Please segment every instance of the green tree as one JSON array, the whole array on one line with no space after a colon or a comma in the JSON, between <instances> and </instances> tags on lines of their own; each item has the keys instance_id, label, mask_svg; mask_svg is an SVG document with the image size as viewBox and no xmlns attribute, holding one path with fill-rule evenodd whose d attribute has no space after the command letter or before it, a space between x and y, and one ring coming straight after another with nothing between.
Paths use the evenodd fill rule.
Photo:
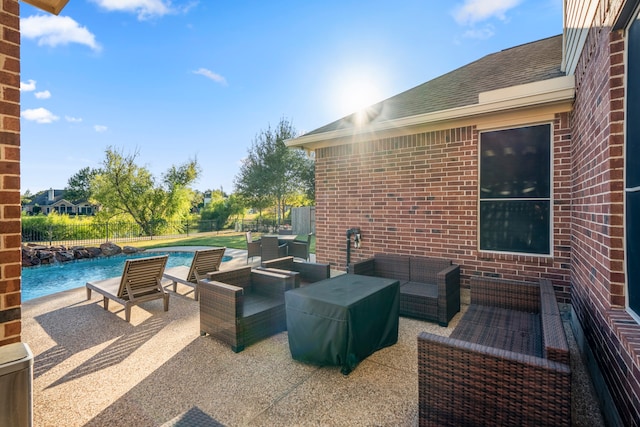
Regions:
<instances>
[{"instance_id":1,"label":"green tree","mask_svg":"<svg viewBox=\"0 0 640 427\"><path fill-rule=\"evenodd\" d=\"M130 218L140 226L144 234L149 235L157 234L157 229L169 221L180 220L188 216L194 194L189 187L197 178L201 170L196 159L179 166L172 166L163 176L159 183L146 168L137 165L135 161L138 153L126 155L109 146L106 151L106 155L101 171L91 182L90 188L93 202L100 204L102 208L99 215L108 218L123 215Z\"/></svg>"},{"instance_id":2,"label":"green tree","mask_svg":"<svg viewBox=\"0 0 640 427\"><path fill-rule=\"evenodd\" d=\"M89 200L91 196L90 189L91 180L100 173L100 170L94 168L86 167L79 170L77 173L70 177L67 184L65 196L66 199L75 202Z\"/></svg>"},{"instance_id":3,"label":"green tree","mask_svg":"<svg viewBox=\"0 0 640 427\"><path fill-rule=\"evenodd\" d=\"M208 221L215 221L216 229L223 229L228 222L230 217L239 215L243 213L244 207L236 195L227 196L220 190L215 191L211 192L211 201L205 206L201 212L201 219Z\"/></svg>"},{"instance_id":4,"label":"green tree","mask_svg":"<svg viewBox=\"0 0 640 427\"><path fill-rule=\"evenodd\" d=\"M283 117L274 130L270 127L257 135L242 164L240 170L234 181L236 192L246 200L248 204L261 212L267 207L276 205L276 213L278 224L286 212L288 201L301 192L312 196L315 191L309 188L313 186L313 174L314 162L301 150L288 148L285 144L285 140L290 139L296 136L296 131L290 122Z\"/></svg>"}]
</instances>

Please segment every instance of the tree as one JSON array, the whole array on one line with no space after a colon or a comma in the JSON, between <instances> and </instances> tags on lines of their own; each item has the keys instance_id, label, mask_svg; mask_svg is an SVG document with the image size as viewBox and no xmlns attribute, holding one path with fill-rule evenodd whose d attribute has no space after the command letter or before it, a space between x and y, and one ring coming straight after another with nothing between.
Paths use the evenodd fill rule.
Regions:
<instances>
[{"instance_id":1,"label":"tree","mask_svg":"<svg viewBox=\"0 0 640 427\"><path fill-rule=\"evenodd\" d=\"M77 173L70 177L67 184L65 196L66 199L74 202L79 201L84 201L89 200L91 196L90 189L91 180L100 173L100 170L94 168L86 167L79 170Z\"/></svg>"},{"instance_id":2,"label":"tree","mask_svg":"<svg viewBox=\"0 0 640 427\"><path fill-rule=\"evenodd\" d=\"M100 172L91 182L90 188L93 202L103 205L99 215L109 217L124 215L129 217L138 224L146 235L152 235L156 234L157 227L169 221L187 218L191 206L193 192L189 187L198 177L200 170L197 160L191 160L184 164L177 167L173 165L163 176L159 183L146 168L138 166L135 162L138 152L126 155L110 147L106 151L106 157Z\"/></svg>"},{"instance_id":3,"label":"tree","mask_svg":"<svg viewBox=\"0 0 640 427\"><path fill-rule=\"evenodd\" d=\"M269 206L276 205L278 223L285 214L288 199L302 192L313 196L315 190L310 190L309 186L313 186L313 180L308 178L313 175L314 162L303 151L296 149L289 149L285 144L285 140L296 137L296 132L289 120L282 118L274 130L270 127L257 135L243 162L239 173L234 180L236 192L246 199L250 205L260 211Z\"/></svg>"},{"instance_id":4,"label":"tree","mask_svg":"<svg viewBox=\"0 0 640 427\"><path fill-rule=\"evenodd\" d=\"M203 209L201 213L201 219L207 221L215 221L216 227L217 230L224 228L231 216L238 216L244 211L244 207L236 195L227 196L221 191L218 190L211 192L211 201Z\"/></svg>"}]
</instances>

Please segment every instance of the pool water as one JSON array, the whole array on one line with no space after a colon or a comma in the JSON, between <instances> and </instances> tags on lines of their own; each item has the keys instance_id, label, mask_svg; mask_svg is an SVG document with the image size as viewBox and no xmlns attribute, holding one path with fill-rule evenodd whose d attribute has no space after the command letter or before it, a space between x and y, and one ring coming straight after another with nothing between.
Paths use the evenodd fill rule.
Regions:
<instances>
[{"instance_id":1,"label":"pool water","mask_svg":"<svg viewBox=\"0 0 640 427\"><path fill-rule=\"evenodd\" d=\"M121 276L123 272L125 260L166 254L161 252L128 255L120 255L83 260L24 268L22 270L22 300L24 301L79 287L84 287L86 282ZM184 265L190 266L193 258L193 252L169 252L166 268ZM228 261L230 257L225 256L222 261Z\"/></svg>"}]
</instances>

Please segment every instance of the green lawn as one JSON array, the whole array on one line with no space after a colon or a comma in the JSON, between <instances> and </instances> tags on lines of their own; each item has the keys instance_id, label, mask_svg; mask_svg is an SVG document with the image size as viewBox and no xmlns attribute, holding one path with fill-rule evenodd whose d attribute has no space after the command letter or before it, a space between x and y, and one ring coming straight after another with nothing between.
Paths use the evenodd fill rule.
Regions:
<instances>
[{"instance_id":1,"label":"green lawn","mask_svg":"<svg viewBox=\"0 0 640 427\"><path fill-rule=\"evenodd\" d=\"M152 240L127 243L128 245L148 249L155 248L159 248L171 246L223 246L228 248L241 249L246 249L246 242L244 233L223 233L215 234L211 233L206 235L200 235L193 237L189 237L172 239ZM310 249L310 253L315 253L315 240L313 238ZM297 238L301 240L306 240L306 235L299 235ZM260 233L256 233L254 238L259 238Z\"/></svg>"}]
</instances>

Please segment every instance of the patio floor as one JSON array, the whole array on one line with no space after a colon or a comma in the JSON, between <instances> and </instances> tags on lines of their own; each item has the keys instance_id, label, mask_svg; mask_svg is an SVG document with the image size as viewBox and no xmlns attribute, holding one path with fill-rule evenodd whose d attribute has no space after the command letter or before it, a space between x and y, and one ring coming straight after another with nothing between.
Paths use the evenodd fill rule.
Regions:
<instances>
[{"instance_id":1,"label":"patio floor","mask_svg":"<svg viewBox=\"0 0 640 427\"><path fill-rule=\"evenodd\" d=\"M122 307L112 301L109 312L102 309L102 300L96 294L87 302L85 288L74 289L23 303L23 338L34 354L34 425L39 426L217 426L331 425L370 426L417 426L418 401L416 336L422 331L449 336L462 314L457 314L447 329L431 323L401 317L398 343L375 353L360 363L350 375L344 377L337 366L320 367L297 362L290 357L286 331L251 346L236 354L227 346L209 337L199 337L199 309L189 288L178 286L178 295L171 294L169 311L164 313L160 299L133 308L131 323L125 322ZM573 426L604 426L591 383L578 352L575 341L567 324L572 357L572 398ZM244 251L231 251L235 256L231 262L223 263L224 268L245 264ZM463 312L468 305L468 292L463 292Z\"/></svg>"}]
</instances>

